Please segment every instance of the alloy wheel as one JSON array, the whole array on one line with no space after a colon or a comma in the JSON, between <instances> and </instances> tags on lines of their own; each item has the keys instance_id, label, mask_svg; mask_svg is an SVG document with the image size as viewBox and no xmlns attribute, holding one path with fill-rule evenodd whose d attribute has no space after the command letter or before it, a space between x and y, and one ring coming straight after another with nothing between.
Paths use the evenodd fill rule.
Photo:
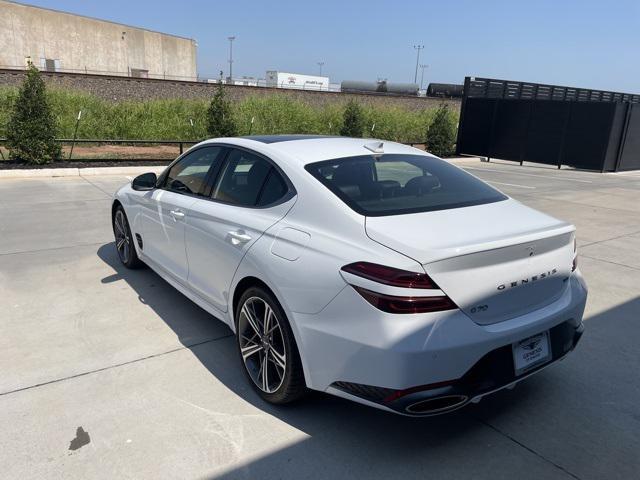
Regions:
<instances>
[{"instance_id":1,"label":"alloy wheel","mask_svg":"<svg viewBox=\"0 0 640 480\"><path fill-rule=\"evenodd\" d=\"M114 223L114 231L115 235L117 252L122 262L126 264L129 261L131 253L131 236L129 231L124 213L120 208L116 213Z\"/></svg>"},{"instance_id":2,"label":"alloy wheel","mask_svg":"<svg viewBox=\"0 0 640 480\"><path fill-rule=\"evenodd\" d=\"M266 301L259 297L250 297L242 304L238 321L238 340L243 361L246 369L252 380L259 389L266 393L272 393L278 390L285 378L287 362L285 344L281 324L276 314Z\"/></svg>"}]
</instances>

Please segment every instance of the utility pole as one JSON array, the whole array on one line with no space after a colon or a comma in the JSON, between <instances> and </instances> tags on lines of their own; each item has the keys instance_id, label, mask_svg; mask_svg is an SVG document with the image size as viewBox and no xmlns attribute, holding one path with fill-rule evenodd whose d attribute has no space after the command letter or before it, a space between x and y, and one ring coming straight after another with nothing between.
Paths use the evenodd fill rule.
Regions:
<instances>
[{"instance_id":1,"label":"utility pole","mask_svg":"<svg viewBox=\"0 0 640 480\"><path fill-rule=\"evenodd\" d=\"M321 61L323 62L317 62L317 64L319 67L319 76L322 76L322 68L325 63L325 62Z\"/></svg>"},{"instance_id":2,"label":"utility pole","mask_svg":"<svg viewBox=\"0 0 640 480\"><path fill-rule=\"evenodd\" d=\"M232 47L233 43L236 37L234 36L230 36L228 37L229 43L229 80L232 84L233 82L233 76L232 72L233 62L233 51Z\"/></svg>"},{"instance_id":3,"label":"utility pole","mask_svg":"<svg viewBox=\"0 0 640 480\"><path fill-rule=\"evenodd\" d=\"M420 87L421 91L424 87L423 88L424 82L424 70L430 66L427 64L420 64L421 72L421 78Z\"/></svg>"},{"instance_id":4,"label":"utility pole","mask_svg":"<svg viewBox=\"0 0 640 480\"><path fill-rule=\"evenodd\" d=\"M419 63L420 55L420 51L425 48L424 45L414 45L413 48L417 51L417 55L415 71L414 80L414 84L417 83L417 76Z\"/></svg>"}]
</instances>

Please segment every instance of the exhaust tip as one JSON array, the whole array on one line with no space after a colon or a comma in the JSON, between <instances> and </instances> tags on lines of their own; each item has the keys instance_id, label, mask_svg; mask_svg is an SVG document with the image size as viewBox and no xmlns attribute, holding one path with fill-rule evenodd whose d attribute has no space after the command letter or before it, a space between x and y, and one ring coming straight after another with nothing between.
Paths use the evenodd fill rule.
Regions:
<instances>
[{"instance_id":1,"label":"exhaust tip","mask_svg":"<svg viewBox=\"0 0 640 480\"><path fill-rule=\"evenodd\" d=\"M405 409L408 413L425 415L441 413L461 407L468 401L468 397L465 395L450 395L423 400L414 403L406 407Z\"/></svg>"}]
</instances>

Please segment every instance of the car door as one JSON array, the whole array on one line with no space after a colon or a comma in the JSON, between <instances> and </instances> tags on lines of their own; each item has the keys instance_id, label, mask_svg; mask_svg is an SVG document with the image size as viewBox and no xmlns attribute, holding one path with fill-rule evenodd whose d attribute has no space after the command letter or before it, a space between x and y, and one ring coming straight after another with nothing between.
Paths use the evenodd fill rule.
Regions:
<instances>
[{"instance_id":1,"label":"car door","mask_svg":"<svg viewBox=\"0 0 640 480\"><path fill-rule=\"evenodd\" d=\"M238 265L252 244L271 226L283 217L294 203L295 191L286 176L268 159L254 152L233 147L211 188L210 199L199 199L191 205L186 230L186 247L189 260L189 273L188 284L194 291L222 311L227 311L228 291Z\"/></svg>"},{"instance_id":2,"label":"car door","mask_svg":"<svg viewBox=\"0 0 640 480\"><path fill-rule=\"evenodd\" d=\"M188 265L184 243L186 216L190 206L202 195L210 174L219 166L225 151L223 146L208 146L198 148L188 153L174 164L170 168L159 180L158 188L150 192L142 205L142 235L144 255L177 279L186 283L188 272Z\"/></svg>"}]
</instances>

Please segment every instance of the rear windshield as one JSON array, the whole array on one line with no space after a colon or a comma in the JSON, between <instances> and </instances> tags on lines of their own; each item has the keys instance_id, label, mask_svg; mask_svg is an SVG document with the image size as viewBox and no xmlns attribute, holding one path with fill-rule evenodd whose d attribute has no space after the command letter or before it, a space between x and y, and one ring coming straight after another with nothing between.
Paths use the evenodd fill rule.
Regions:
<instances>
[{"instance_id":1,"label":"rear windshield","mask_svg":"<svg viewBox=\"0 0 640 480\"><path fill-rule=\"evenodd\" d=\"M439 159L420 155L384 154L375 158L370 155L358 156L312 163L305 166L306 170L315 177L355 211L366 216L386 216L457 208L483 204L506 200L506 196L469 174Z\"/></svg>"}]
</instances>

